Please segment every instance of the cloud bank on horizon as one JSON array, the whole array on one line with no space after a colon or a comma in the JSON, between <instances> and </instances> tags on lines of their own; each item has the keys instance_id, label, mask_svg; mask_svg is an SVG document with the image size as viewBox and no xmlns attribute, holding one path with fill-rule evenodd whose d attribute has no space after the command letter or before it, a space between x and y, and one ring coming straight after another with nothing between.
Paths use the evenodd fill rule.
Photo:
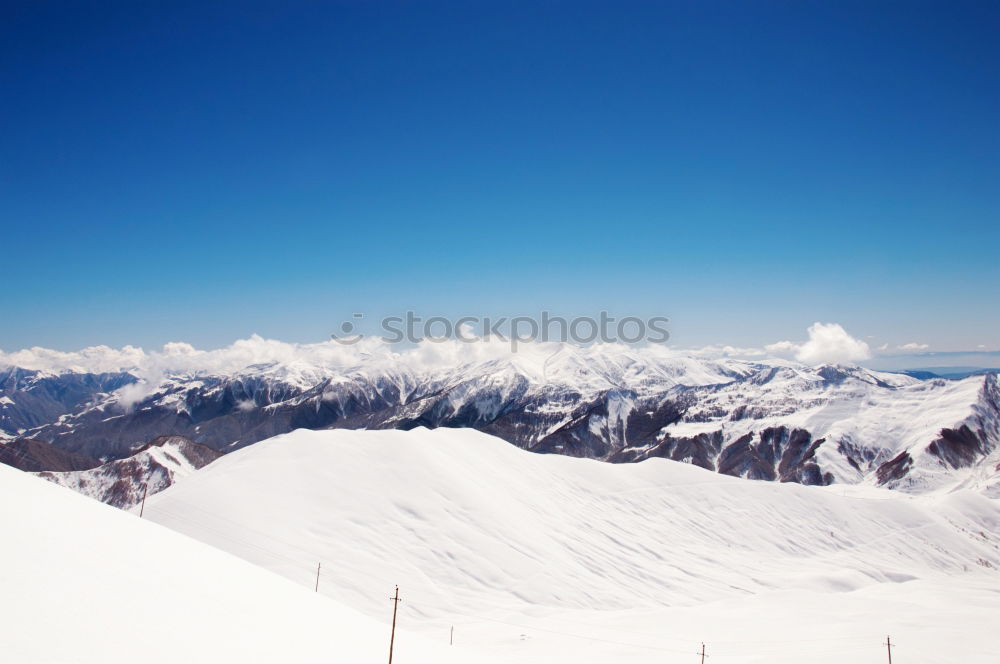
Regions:
<instances>
[{"instance_id":1,"label":"cloud bank on horizon","mask_svg":"<svg viewBox=\"0 0 1000 664\"><path fill-rule=\"evenodd\" d=\"M509 356L513 353L508 344L495 339L477 338L476 342L463 342L453 339L426 339L411 347L393 345L373 336L352 345L345 345L332 340L315 343L292 343L263 338L255 334L221 348L202 350L183 342L166 343L161 349L148 351L136 346L127 345L121 348L94 346L75 351L64 351L35 347L9 352L0 351L0 365L52 372L74 371L94 373L128 371L149 379L171 373L231 373L256 365L274 364L312 366L330 369L349 369L363 361L404 359L409 365L432 367L447 364L482 362ZM723 346L683 349L657 345L642 346L644 352L666 354L760 360L769 358L811 365L837 363L854 365L876 357L868 343L853 336L841 324L816 322L809 327L805 341L780 341L758 349ZM517 353L548 355L561 346L560 342L539 342L520 345ZM895 347L904 351L925 351L927 344L909 343ZM885 352L889 345L883 345L877 351Z\"/></svg>"}]
</instances>

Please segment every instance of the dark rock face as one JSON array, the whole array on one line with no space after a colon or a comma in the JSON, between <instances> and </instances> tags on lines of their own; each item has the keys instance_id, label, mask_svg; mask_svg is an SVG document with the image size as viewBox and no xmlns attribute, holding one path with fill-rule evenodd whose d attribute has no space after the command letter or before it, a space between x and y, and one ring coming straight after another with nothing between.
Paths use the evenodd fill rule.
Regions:
<instances>
[{"instance_id":1,"label":"dark rock face","mask_svg":"<svg viewBox=\"0 0 1000 664\"><path fill-rule=\"evenodd\" d=\"M899 480L905 477L912 465L913 461L911 455L907 452L903 452L880 466L876 470L878 483L883 485L893 481Z\"/></svg>"},{"instance_id":2,"label":"dark rock face","mask_svg":"<svg viewBox=\"0 0 1000 664\"><path fill-rule=\"evenodd\" d=\"M736 476L741 476L745 474L759 476L771 474L771 466L759 459L755 453L752 445L754 438L753 434L746 434L725 448L719 459L719 472L725 474Z\"/></svg>"},{"instance_id":3,"label":"dark rock face","mask_svg":"<svg viewBox=\"0 0 1000 664\"><path fill-rule=\"evenodd\" d=\"M849 463L852 467L860 473L867 472L878 459L878 451L872 448L853 444L845 440L838 441L837 450Z\"/></svg>"},{"instance_id":4,"label":"dark rock face","mask_svg":"<svg viewBox=\"0 0 1000 664\"><path fill-rule=\"evenodd\" d=\"M756 479L817 485L826 485L833 482L832 475L822 472L815 460L815 452L825 441L821 439L813 441L810 432L800 429L789 430L785 427L772 427L763 430L757 434L746 434L725 448L719 458L719 473Z\"/></svg>"},{"instance_id":5,"label":"dark rock face","mask_svg":"<svg viewBox=\"0 0 1000 664\"><path fill-rule=\"evenodd\" d=\"M814 460L817 449L824 443L825 439L819 439L812 442L811 435L806 431L797 429L793 431L787 445L782 453L778 471L779 480L785 483L789 481L812 485L827 485L832 483L832 476L828 474L823 474Z\"/></svg>"},{"instance_id":6,"label":"dark rock face","mask_svg":"<svg viewBox=\"0 0 1000 664\"><path fill-rule=\"evenodd\" d=\"M968 425L964 425L957 429L942 429L939 438L931 443L928 449L930 453L938 457L952 468L958 468L967 467L973 464L988 453L989 449L984 432L971 430Z\"/></svg>"},{"instance_id":7,"label":"dark rock face","mask_svg":"<svg viewBox=\"0 0 1000 664\"><path fill-rule=\"evenodd\" d=\"M0 462L26 472L55 471L59 472L91 469L100 465L100 460L66 451L45 442L31 439L18 439L9 443L0 445Z\"/></svg>"},{"instance_id":8,"label":"dark rock face","mask_svg":"<svg viewBox=\"0 0 1000 664\"><path fill-rule=\"evenodd\" d=\"M555 431L545 436L537 443L529 447L532 451L543 453L555 453L578 457L593 458L605 458L612 450L611 438L624 439L623 423L610 419L607 399L600 399L583 404L576 408L568 422Z\"/></svg>"},{"instance_id":9,"label":"dark rock face","mask_svg":"<svg viewBox=\"0 0 1000 664\"><path fill-rule=\"evenodd\" d=\"M608 460L616 463L629 462L634 462L656 457L665 458L677 461L685 461L712 471L716 470L714 459L718 457L723 445L723 439L721 430L710 433L704 433L689 437L673 437L666 435L662 441L647 448L625 448L611 455Z\"/></svg>"},{"instance_id":10,"label":"dark rock face","mask_svg":"<svg viewBox=\"0 0 1000 664\"><path fill-rule=\"evenodd\" d=\"M660 431L666 427L681 421L687 410L687 402L682 396L676 399L669 399L658 403L654 402L639 405L629 416L627 424L626 437L628 441L634 441L646 444L655 441Z\"/></svg>"}]
</instances>

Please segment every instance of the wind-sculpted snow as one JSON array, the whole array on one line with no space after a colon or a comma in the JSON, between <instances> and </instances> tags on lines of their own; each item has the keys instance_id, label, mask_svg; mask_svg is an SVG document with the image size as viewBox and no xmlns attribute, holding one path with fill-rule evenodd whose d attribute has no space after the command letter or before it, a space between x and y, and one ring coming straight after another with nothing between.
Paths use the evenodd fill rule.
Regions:
<instances>
[{"instance_id":1,"label":"wind-sculpted snow","mask_svg":"<svg viewBox=\"0 0 1000 664\"><path fill-rule=\"evenodd\" d=\"M699 357L662 349L601 345L583 348L562 344L525 344L517 354L492 348L463 350L458 342L428 343L400 354L377 348L342 350L309 347L272 362L253 363L249 350L229 350L227 355L180 351L156 357L163 367L184 365L161 375L88 377L74 373L48 377L94 386L71 403L37 413L18 404L30 403L31 387L3 393L0 414L11 412L4 435L40 439L65 451L110 460L127 457L147 441L163 435L178 435L226 453L296 428L407 429L420 426L474 428L533 451L625 463L661 456L738 477L808 484L871 483L916 492L948 488L966 481L1000 442L996 375L975 376L962 380L926 380L838 365L812 367L781 360L754 361ZM292 351L262 341L262 354L281 358Z\"/></svg>"},{"instance_id":2,"label":"wind-sculpted snow","mask_svg":"<svg viewBox=\"0 0 1000 664\"><path fill-rule=\"evenodd\" d=\"M277 663L382 662L388 650L387 611L377 621L227 554L122 511L105 506L12 468L0 466L0 532L4 533L0 556L0 584L3 588L2 661L21 664L192 663ZM403 626L396 638L396 660L416 664L493 661L489 654L422 638ZM371 588L375 595L387 598L391 588Z\"/></svg>"},{"instance_id":3,"label":"wind-sculpted snow","mask_svg":"<svg viewBox=\"0 0 1000 664\"><path fill-rule=\"evenodd\" d=\"M294 431L233 453L147 501L146 517L310 587L322 561L320 592L377 618L385 614L385 596L374 590L399 583L405 591L408 624L442 637L454 624L463 643L494 649L518 662L641 662L669 656L635 646L691 654L700 639L709 641L716 654L763 662L840 662L845 644L869 651L854 661L876 661L886 632L907 647L907 661L951 661L962 652L990 649L991 634L981 633L1000 606L1000 596L990 591L1000 580L1000 503L967 491L920 497L868 487L818 487L745 481L662 459L623 465L524 452L496 438L470 430L418 429L410 431Z\"/></svg>"}]
</instances>

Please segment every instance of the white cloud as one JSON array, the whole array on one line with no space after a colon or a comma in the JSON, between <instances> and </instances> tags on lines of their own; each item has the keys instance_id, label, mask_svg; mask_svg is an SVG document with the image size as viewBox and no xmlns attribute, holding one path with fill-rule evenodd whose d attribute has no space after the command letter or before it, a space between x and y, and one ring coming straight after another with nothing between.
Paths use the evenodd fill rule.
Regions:
<instances>
[{"instance_id":1,"label":"white cloud","mask_svg":"<svg viewBox=\"0 0 1000 664\"><path fill-rule=\"evenodd\" d=\"M792 355L799 361L811 365L831 363L853 363L871 358L871 352L867 343L851 336L840 324L816 322L808 328L808 340L800 343L783 341L768 345L765 349L776 355Z\"/></svg>"},{"instance_id":2,"label":"white cloud","mask_svg":"<svg viewBox=\"0 0 1000 664\"><path fill-rule=\"evenodd\" d=\"M114 349L107 346L95 346L72 352L66 352L38 347L34 347L9 353L0 352L0 366L15 366L23 368L53 372L72 371L101 373L137 369L146 361L146 353L140 348L127 345L120 349Z\"/></svg>"},{"instance_id":3,"label":"white cloud","mask_svg":"<svg viewBox=\"0 0 1000 664\"><path fill-rule=\"evenodd\" d=\"M134 405L152 394L155 390L158 381L141 380L139 381L119 388L116 392L118 399L118 405L126 411L131 410Z\"/></svg>"},{"instance_id":4,"label":"white cloud","mask_svg":"<svg viewBox=\"0 0 1000 664\"><path fill-rule=\"evenodd\" d=\"M35 347L8 353L0 351L0 367L11 366L50 372L105 372L128 371L141 381L120 391L120 401L125 407L145 397L168 375L229 375L240 372L253 365L277 365L277 370L302 376L304 381L316 373L348 371L363 364L402 362L412 369L422 371L446 365L452 366L513 357L509 342L494 338L477 337L473 329L463 327L464 340L426 340L407 348L387 343L376 337L366 337L354 344L343 344L332 340L310 344L287 343L254 335L218 349L201 350L182 342L167 343L161 349L148 351L131 345L118 349L97 345L80 351L66 352ZM867 344L850 336L840 325L817 323L809 328L807 342L783 341L760 348L715 345L697 349L672 349L656 344L645 346L642 352L712 358L792 358L805 363L853 362L870 357ZM518 344L516 356L526 362L543 361L562 346L555 342L527 342Z\"/></svg>"},{"instance_id":5,"label":"white cloud","mask_svg":"<svg viewBox=\"0 0 1000 664\"><path fill-rule=\"evenodd\" d=\"M343 345L333 341L310 344L294 344L252 336L219 349L199 350L187 343L173 342L165 344L162 350L145 351L141 348L131 346L115 349L105 346L90 347L79 351L66 352L36 347L8 353L0 351L0 366L16 366L21 368L51 372L103 372L128 371L140 376L156 376L164 373L211 372L227 373L240 370L255 364L305 362L321 366L342 367L356 364L361 356L371 351L373 345L386 346L379 339L366 340L354 345Z\"/></svg>"},{"instance_id":6,"label":"white cloud","mask_svg":"<svg viewBox=\"0 0 1000 664\"><path fill-rule=\"evenodd\" d=\"M889 348L889 343L885 343L883 344L877 348L878 351L883 352L887 351Z\"/></svg>"},{"instance_id":7,"label":"white cloud","mask_svg":"<svg viewBox=\"0 0 1000 664\"><path fill-rule=\"evenodd\" d=\"M774 358L793 358L798 361L808 364L841 363L853 363L871 358L871 351L867 343L850 335L840 324L817 322L808 328L808 339L802 342L782 341L766 345L763 349L717 345L686 351L691 354L706 357L725 357L751 359L767 356ZM887 349L889 345L884 345L881 350Z\"/></svg>"},{"instance_id":8,"label":"white cloud","mask_svg":"<svg viewBox=\"0 0 1000 664\"><path fill-rule=\"evenodd\" d=\"M775 355L781 356L790 355L788 356L794 355L800 346L801 345L790 341L781 341L765 346L765 350Z\"/></svg>"},{"instance_id":9,"label":"white cloud","mask_svg":"<svg viewBox=\"0 0 1000 664\"><path fill-rule=\"evenodd\" d=\"M736 347L728 345L710 345L701 348L688 350L683 352L700 357L717 358L723 357L732 358L748 358L761 357L767 354L764 349L756 348L752 348Z\"/></svg>"},{"instance_id":10,"label":"white cloud","mask_svg":"<svg viewBox=\"0 0 1000 664\"><path fill-rule=\"evenodd\" d=\"M170 342L159 350L148 351L130 346L119 349L100 346L72 352L56 351L37 347L8 353L0 351L0 367L11 366L54 373L73 372L107 372L128 371L141 380L120 391L120 403L126 406L142 399L159 385L165 377L177 375L232 375L255 365L275 365L278 372L305 376L350 370L363 364L401 362L418 372L446 365L451 366L513 357L509 341L476 337L473 330L462 328L467 340L424 340L411 347L402 347L388 343L377 337L366 337L353 344L343 344L333 340L310 344L287 343L254 335L218 349L200 350L186 343ZM530 342L519 344L517 355L526 359L537 356L543 359L559 347L557 343Z\"/></svg>"},{"instance_id":11,"label":"white cloud","mask_svg":"<svg viewBox=\"0 0 1000 664\"><path fill-rule=\"evenodd\" d=\"M917 351L926 350L930 346L927 344L918 343L914 342L909 343L898 346L898 349L904 351Z\"/></svg>"}]
</instances>

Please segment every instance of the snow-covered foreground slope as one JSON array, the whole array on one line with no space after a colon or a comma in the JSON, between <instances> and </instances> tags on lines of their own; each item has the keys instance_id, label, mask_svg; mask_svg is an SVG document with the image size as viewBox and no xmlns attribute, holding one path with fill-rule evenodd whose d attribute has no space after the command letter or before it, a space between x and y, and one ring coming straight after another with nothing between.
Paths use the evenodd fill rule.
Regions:
<instances>
[{"instance_id":1,"label":"snow-covered foreground slope","mask_svg":"<svg viewBox=\"0 0 1000 664\"><path fill-rule=\"evenodd\" d=\"M0 661L13 663L240 662L282 663L287 662L384 662L388 647L388 627L320 595L199 542L11 468L0 465L0 586L3 598L0 625ZM481 653L435 644L404 632L397 634L397 661L422 663L491 661ZM386 599L392 587L375 590L378 597ZM387 600L383 604L383 615L390 608Z\"/></svg>"},{"instance_id":2,"label":"snow-covered foreground slope","mask_svg":"<svg viewBox=\"0 0 1000 664\"><path fill-rule=\"evenodd\" d=\"M385 613L384 587L400 584L404 598L402 622L442 639L454 624L458 642L484 648L517 662L606 662L689 661L701 640L721 662L880 661L886 633L898 643L897 662L994 661L1000 642L992 627L1000 608L1000 503L969 491L918 497L867 487L820 487L745 481L659 458L625 466L523 451L472 429L418 431L295 431L233 453L147 501L147 517L312 587L317 562L323 562L320 592L378 618Z\"/></svg>"}]
</instances>

